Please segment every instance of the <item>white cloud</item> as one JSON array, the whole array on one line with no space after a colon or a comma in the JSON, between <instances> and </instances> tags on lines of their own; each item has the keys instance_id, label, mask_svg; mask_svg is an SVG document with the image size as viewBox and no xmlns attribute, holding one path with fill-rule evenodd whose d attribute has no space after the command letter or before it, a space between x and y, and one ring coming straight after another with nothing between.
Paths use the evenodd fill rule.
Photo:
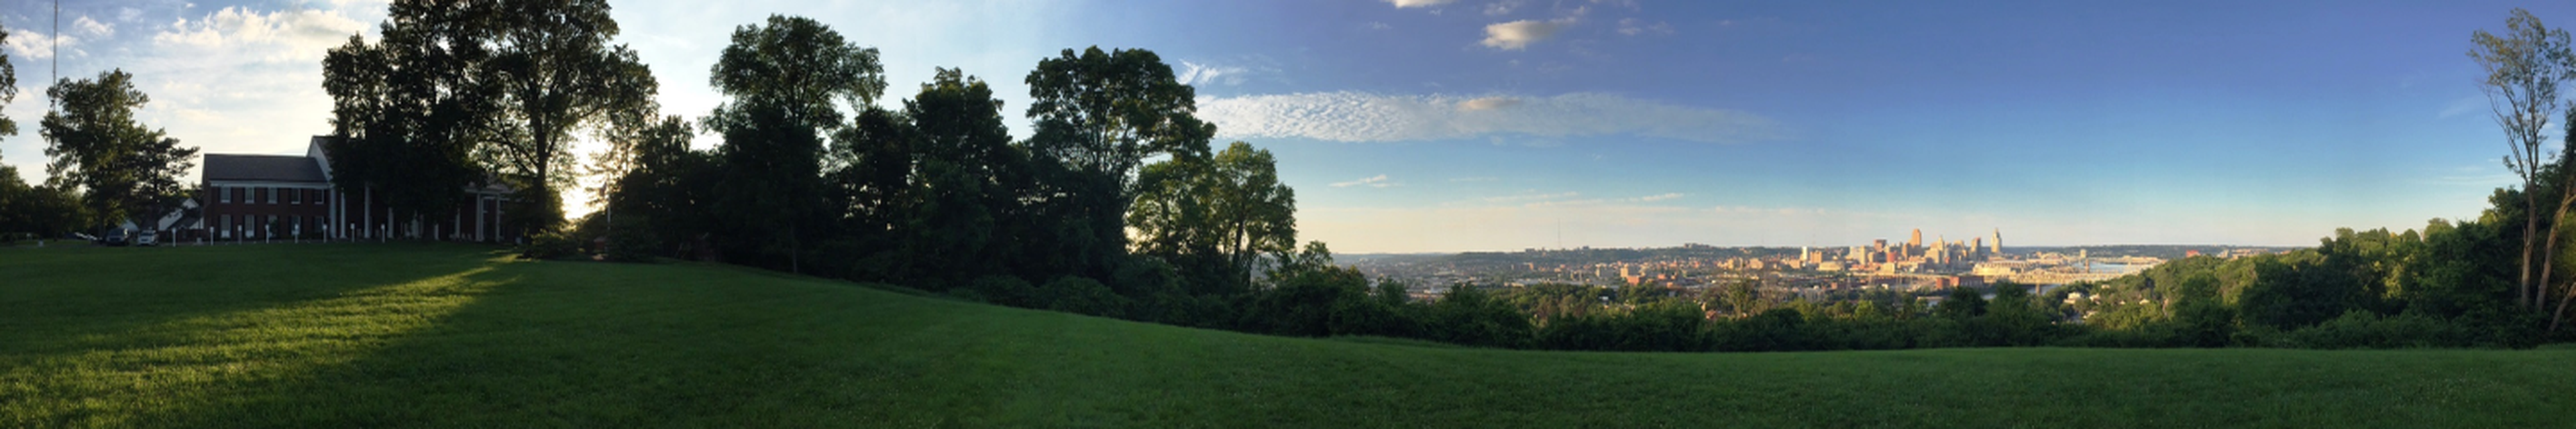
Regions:
<instances>
[{"instance_id":1,"label":"white cloud","mask_svg":"<svg viewBox=\"0 0 2576 429\"><path fill-rule=\"evenodd\" d=\"M1457 103L1460 111L1481 111L1492 110L1516 106L1522 103L1519 99L1501 96L1494 96L1467 100Z\"/></svg>"},{"instance_id":2,"label":"white cloud","mask_svg":"<svg viewBox=\"0 0 2576 429\"><path fill-rule=\"evenodd\" d=\"M368 28L365 24L340 14L315 10L282 11L259 13L239 7L230 7L193 22L183 18L153 36L155 46L209 51L218 56L248 55L262 62L318 62L329 48L345 43L346 38Z\"/></svg>"},{"instance_id":3,"label":"white cloud","mask_svg":"<svg viewBox=\"0 0 2576 429\"><path fill-rule=\"evenodd\" d=\"M1636 200L1640 202L1652 202L1676 199L1685 196L1685 194L1679 193L1667 193L1663 194L1653 195L1637 198Z\"/></svg>"},{"instance_id":4,"label":"white cloud","mask_svg":"<svg viewBox=\"0 0 2576 429\"><path fill-rule=\"evenodd\" d=\"M1381 174L1376 176L1350 181L1333 183L1329 186L1338 187L1366 186L1376 188L1385 188L1401 185L1390 181L1387 175Z\"/></svg>"},{"instance_id":5,"label":"white cloud","mask_svg":"<svg viewBox=\"0 0 2576 429\"><path fill-rule=\"evenodd\" d=\"M95 20L87 16L80 16L75 19L72 26L74 32L86 34L92 37L98 37L102 38L112 36L115 32L113 26Z\"/></svg>"},{"instance_id":6,"label":"white cloud","mask_svg":"<svg viewBox=\"0 0 2576 429\"><path fill-rule=\"evenodd\" d=\"M1449 3L1455 0L1387 0L1397 8L1410 8L1436 6Z\"/></svg>"},{"instance_id":7,"label":"white cloud","mask_svg":"<svg viewBox=\"0 0 2576 429\"><path fill-rule=\"evenodd\" d=\"M1529 44L1549 38L1566 26L1573 24L1572 18L1546 21L1522 20L1492 24L1485 27L1486 37L1479 43L1484 46L1504 50L1522 50Z\"/></svg>"},{"instance_id":8,"label":"white cloud","mask_svg":"<svg viewBox=\"0 0 2576 429\"><path fill-rule=\"evenodd\" d=\"M1523 0L1501 0L1487 5L1483 10L1484 14L1490 16L1499 16L1508 14L1527 3Z\"/></svg>"},{"instance_id":9,"label":"white cloud","mask_svg":"<svg viewBox=\"0 0 2576 429\"><path fill-rule=\"evenodd\" d=\"M1738 142L1776 138L1776 126L1767 118L1739 111L1689 107L1599 93L1573 93L1549 97L1468 97L1449 95L1392 95L1352 92L1328 92L1199 99L1199 116L1217 124L1224 138L1290 137L1349 142L1381 142L1467 139L1511 135L1550 137L1627 135L1713 143Z\"/></svg>"},{"instance_id":10,"label":"white cloud","mask_svg":"<svg viewBox=\"0 0 2576 429\"><path fill-rule=\"evenodd\" d=\"M1178 77L1180 83L1196 86L1205 86L1220 83L1227 85L1240 85L1244 80L1244 76L1248 70L1242 67L1209 65L1183 60L1181 61L1182 70Z\"/></svg>"},{"instance_id":11,"label":"white cloud","mask_svg":"<svg viewBox=\"0 0 2576 429\"><path fill-rule=\"evenodd\" d=\"M22 28L11 31L5 47L15 58L38 59L52 58L57 48L63 51L70 57L84 57L86 52L76 48L81 45L82 40L74 36L63 35L50 39L44 33ZM56 43L47 43L50 40Z\"/></svg>"}]
</instances>

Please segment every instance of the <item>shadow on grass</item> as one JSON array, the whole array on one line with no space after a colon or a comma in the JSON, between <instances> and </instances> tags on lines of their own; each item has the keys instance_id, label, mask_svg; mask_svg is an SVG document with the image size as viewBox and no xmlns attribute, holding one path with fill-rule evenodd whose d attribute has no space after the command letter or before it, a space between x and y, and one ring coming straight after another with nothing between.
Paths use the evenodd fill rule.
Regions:
<instances>
[{"instance_id":1,"label":"shadow on grass","mask_svg":"<svg viewBox=\"0 0 2576 429\"><path fill-rule=\"evenodd\" d=\"M479 279L493 269L487 255L399 248L349 246L340 248L207 249L284 259L275 271L235 267L187 272L198 277L150 278L156 268L197 265L185 261L240 262L239 255L151 255L116 258L110 261L144 263L143 273L123 276L105 271L86 282L53 285L92 292L77 309L11 319L41 328L1 346L0 399L0 426L231 426L222 421L194 420L206 408L256 396L325 367L350 363L408 334L434 324L496 283ZM194 307L172 300L228 289L249 297L210 300ZM151 304L121 306L118 298ZM368 258L343 258L350 253Z\"/></svg>"}]
</instances>

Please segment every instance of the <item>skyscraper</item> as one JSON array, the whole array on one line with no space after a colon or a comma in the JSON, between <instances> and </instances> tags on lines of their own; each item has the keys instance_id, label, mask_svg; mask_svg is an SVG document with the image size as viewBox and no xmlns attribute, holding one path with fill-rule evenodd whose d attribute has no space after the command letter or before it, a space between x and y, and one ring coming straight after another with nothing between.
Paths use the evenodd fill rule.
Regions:
<instances>
[{"instance_id":1,"label":"skyscraper","mask_svg":"<svg viewBox=\"0 0 2576 429\"><path fill-rule=\"evenodd\" d=\"M1907 243L1908 249L1919 248L1922 246L1921 233L1919 229L1920 228L1912 230L1911 237Z\"/></svg>"},{"instance_id":2,"label":"skyscraper","mask_svg":"<svg viewBox=\"0 0 2576 429\"><path fill-rule=\"evenodd\" d=\"M1995 254L2000 255L2004 253L2001 250L2003 240L2000 235L1999 228L1997 228L1993 233L1992 250Z\"/></svg>"}]
</instances>

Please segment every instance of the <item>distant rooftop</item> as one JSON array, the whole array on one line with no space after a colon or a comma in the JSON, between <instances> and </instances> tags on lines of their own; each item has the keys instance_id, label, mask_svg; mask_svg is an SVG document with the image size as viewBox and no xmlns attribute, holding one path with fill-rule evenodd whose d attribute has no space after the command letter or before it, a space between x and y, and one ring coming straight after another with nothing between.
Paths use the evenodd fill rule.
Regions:
<instances>
[{"instance_id":1,"label":"distant rooftop","mask_svg":"<svg viewBox=\"0 0 2576 429\"><path fill-rule=\"evenodd\" d=\"M223 154L205 154L203 166L203 176L204 180L298 182L328 182L327 178L314 158L299 156Z\"/></svg>"}]
</instances>

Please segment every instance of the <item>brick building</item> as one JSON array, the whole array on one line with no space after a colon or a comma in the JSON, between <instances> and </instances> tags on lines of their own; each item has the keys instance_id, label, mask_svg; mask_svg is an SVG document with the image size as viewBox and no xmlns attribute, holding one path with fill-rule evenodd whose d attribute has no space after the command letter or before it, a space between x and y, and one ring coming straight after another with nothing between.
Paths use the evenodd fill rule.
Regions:
<instances>
[{"instance_id":1,"label":"brick building","mask_svg":"<svg viewBox=\"0 0 2576 429\"><path fill-rule=\"evenodd\" d=\"M447 217L430 214L397 221L392 213L365 188L348 193L334 188L325 142L333 137L317 136L310 141L304 156L278 155L206 154L202 160L199 222L192 223L182 239L209 239L219 241L240 241L298 239L370 239L393 238L489 242L510 242L520 238L502 224L511 189L496 185L460 190L471 195L469 202L458 205Z\"/></svg>"}]
</instances>

